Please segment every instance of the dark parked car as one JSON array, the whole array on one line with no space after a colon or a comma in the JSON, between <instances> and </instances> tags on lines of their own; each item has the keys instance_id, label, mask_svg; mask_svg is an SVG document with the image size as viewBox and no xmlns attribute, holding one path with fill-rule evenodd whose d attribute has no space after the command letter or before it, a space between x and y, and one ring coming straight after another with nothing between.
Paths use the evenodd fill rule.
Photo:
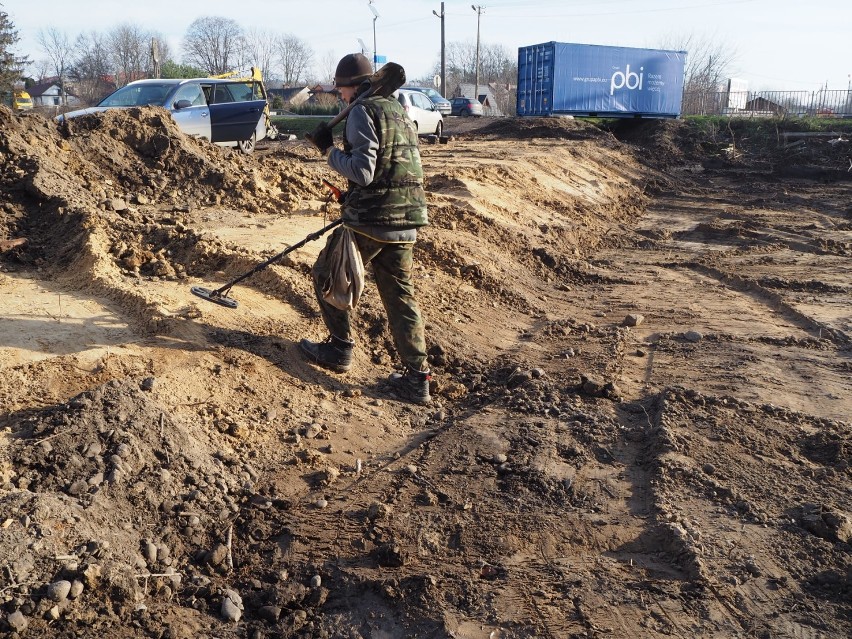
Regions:
<instances>
[{"instance_id":1,"label":"dark parked car","mask_svg":"<svg viewBox=\"0 0 852 639\"><path fill-rule=\"evenodd\" d=\"M439 92L432 88L428 87L424 87L404 86L403 89L419 91L428 96L430 100L434 103L438 110L443 116L450 115L451 107L450 102L442 96Z\"/></svg>"},{"instance_id":2,"label":"dark parked car","mask_svg":"<svg viewBox=\"0 0 852 639\"><path fill-rule=\"evenodd\" d=\"M466 117L471 116L483 116L483 108L481 103L476 99L465 97L456 97L451 100L451 111L450 115L454 115Z\"/></svg>"},{"instance_id":3,"label":"dark parked car","mask_svg":"<svg viewBox=\"0 0 852 639\"><path fill-rule=\"evenodd\" d=\"M273 128L268 126L266 93L262 83L253 79L198 78L194 79L164 79L135 81L119 89L100 102L97 106L70 112L58 116L56 120L61 121L92 113L110 109L152 105L161 106L169 110L178 127L187 135L204 138L222 146L238 146L245 154L254 151L255 142L268 137Z\"/></svg>"}]
</instances>

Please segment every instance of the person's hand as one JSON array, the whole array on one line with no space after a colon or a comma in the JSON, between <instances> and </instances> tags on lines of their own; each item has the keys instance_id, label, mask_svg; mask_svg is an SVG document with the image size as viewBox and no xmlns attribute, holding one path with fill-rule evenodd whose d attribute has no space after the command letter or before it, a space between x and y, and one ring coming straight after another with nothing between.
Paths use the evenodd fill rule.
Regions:
<instances>
[{"instance_id":1,"label":"person's hand","mask_svg":"<svg viewBox=\"0 0 852 639\"><path fill-rule=\"evenodd\" d=\"M317 147L323 155L333 146L333 137L332 130L325 122L321 122L314 130L313 132L307 134L306 137L309 141Z\"/></svg>"}]
</instances>

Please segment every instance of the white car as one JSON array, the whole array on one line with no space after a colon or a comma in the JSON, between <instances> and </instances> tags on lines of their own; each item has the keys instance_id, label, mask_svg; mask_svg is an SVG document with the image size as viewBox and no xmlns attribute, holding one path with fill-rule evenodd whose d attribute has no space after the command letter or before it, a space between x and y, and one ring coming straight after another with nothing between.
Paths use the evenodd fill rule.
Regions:
<instances>
[{"instance_id":1,"label":"white car","mask_svg":"<svg viewBox=\"0 0 852 639\"><path fill-rule=\"evenodd\" d=\"M262 83L248 79L235 80L229 79L200 78L196 79L156 79L135 81L119 89L104 99L96 106L59 115L55 120L59 121L109 109L151 105L162 106L170 111L179 128L187 135L204 138L222 146L237 146L245 153L251 153L257 141L268 137L266 110L267 106L265 90Z\"/></svg>"},{"instance_id":2,"label":"white car","mask_svg":"<svg viewBox=\"0 0 852 639\"><path fill-rule=\"evenodd\" d=\"M400 89L394 94L405 110L409 117L414 123L419 135L429 135L434 134L441 137L443 130L443 117L434 103L422 91L404 89Z\"/></svg>"}]
</instances>

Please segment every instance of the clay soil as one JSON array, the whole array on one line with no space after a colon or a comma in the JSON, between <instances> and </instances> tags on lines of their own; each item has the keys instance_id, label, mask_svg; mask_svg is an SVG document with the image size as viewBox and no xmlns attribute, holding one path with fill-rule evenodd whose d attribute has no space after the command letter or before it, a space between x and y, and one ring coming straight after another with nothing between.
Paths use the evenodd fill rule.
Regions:
<instances>
[{"instance_id":1,"label":"clay soil","mask_svg":"<svg viewBox=\"0 0 852 639\"><path fill-rule=\"evenodd\" d=\"M380 302L369 278L357 315L358 349L350 374L331 374L302 360L297 340L325 338L308 273L323 241L311 243L232 289L239 308L228 309L191 295L191 286L219 287L336 217L320 180L341 183L312 148L300 141L266 142L250 157L181 136L165 112L152 108L87 116L66 126L0 109L0 634L16 637L288 638L771 637L819 638L852 636L852 343L852 149L845 139L809 138L786 148L770 134L761 142L746 129L707 130L686 122L628 122L607 130L572 120L450 120L448 144L422 144L431 221L416 246L416 287L426 320L435 402L426 408L398 402L382 382L398 363Z\"/></svg>"}]
</instances>

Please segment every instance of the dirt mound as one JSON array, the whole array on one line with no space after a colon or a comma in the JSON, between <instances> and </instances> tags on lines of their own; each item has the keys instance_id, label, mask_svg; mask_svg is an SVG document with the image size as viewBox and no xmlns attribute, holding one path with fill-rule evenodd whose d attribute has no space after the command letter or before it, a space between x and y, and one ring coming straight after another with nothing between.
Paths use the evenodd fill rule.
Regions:
<instances>
[{"instance_id":1,"label":"dirt mound","mask_svg":"<svg viewBox=\"0 0 852 639\"><path fill-rule=\"evenodd\" d=\"M618 120L606 126L619 140L642 149L643 157L648 163L661 169L701 170L706 169L744 169L768 176L796 177L824 182L851 179L852 153L852 126L838 122L834 133L809 129L809 123L791 120L708 118L704 120Z\"/></svg>"},{"instance_id":2,"label":"dirt mound","mask_svg":"<svg viewBox=\"0 0 852 639\"><path fill-rule=\"evenodd\" d=\"M0 109L0 152L3 158L0 187L9 197L0 210L0 238L27 237L27 250L17 249L10 254L27 265L52 269L57 275L103 291L125 303L137 296L130 281L120 285L121 278L145 276L172 280L183 279L190 273L218 268L224 258L241 251L215 238L202 238L194 223L208 206L230 208L242 215L288 215L325 196L320 181L329 171L316 163L308 169L288 157L260 162L255 158L183 135L167 112L154 106L96 113L57 124L34 114L16 115L7 109Z\"/></svg>"},{"instance_id":3,"label":"dirt mound","mask_svg":"<svg viewBox=\"0 0 852 639\"><path fill-rule=\"evenodd\" d=\"M664 167L685 163L707 155L691 125L683 120L663 119L619 119L607 126L620 141L639 147L647 154L647 160L657 166Z\"/></svg>"},{"instance_id":4,"label":"dirt mound","mask_svg":"<svg viewBox=\"0 0 852 639\"><path fill-rule=\"evenodd\" d=\"M202 573L214 578L227 557L215 549L240 508L238 504L251 493L253 469L240 461L215 428L210 430L173 420L168 408L152 400L153 377L112 382L72 398L69 403L20 417L4 472L20 491L3 496L3 513L25 523L8 530L3 556L10 563L12 584L27 584L27 591L41 596L40 606L22 605L24 615L50 620L53 605L71 627L81 620L86 626L106 627L114 615L131 614L146 594L169 600L176 589L202 583L212 599L217 594ZM50 584L61 581L78 584L72 596L51 597ZM187 572L187 561L200 558L201 573Z\"/></svg>"},{"instance_id":5,"label":"dirt mound","mask_svg":"<svg viewBox=\"0 0 852 639\"><path fill-rule=\"evenodd\" d=\"M83 116L58 125L36 114L16 115L7 109L0 109L0 151L4 158L0 187L12 196L4 206L3 234L31 233L25 221L20 229L11 220L25 217L23 210L31 208L43 211L38 220L41 225L55 224L58 217L70 212L88 216L112 212L132 217L134 212L190 212L206 205L228 206L251 212L287 213L295 209L305 197L322 197L319 177L309 180L300 168L281 163L259 164L254 158L183 135L167 112L155 106L108 111Z\"/></svg>"},{"instance_id":6,"label":"dirt mound","mask_svg":"<svg viewBox=\"0 0 852 639\"><path fill-rule=\"evenodd\" d=\"M603 144L610 136L599 128L587 121L570 118L550 117L552 118L493 118L479 126L472 132L463 135L491 136L507 139L525 139L540 138L574 140L595 140Z\"/></svg>"}]
</instances>

